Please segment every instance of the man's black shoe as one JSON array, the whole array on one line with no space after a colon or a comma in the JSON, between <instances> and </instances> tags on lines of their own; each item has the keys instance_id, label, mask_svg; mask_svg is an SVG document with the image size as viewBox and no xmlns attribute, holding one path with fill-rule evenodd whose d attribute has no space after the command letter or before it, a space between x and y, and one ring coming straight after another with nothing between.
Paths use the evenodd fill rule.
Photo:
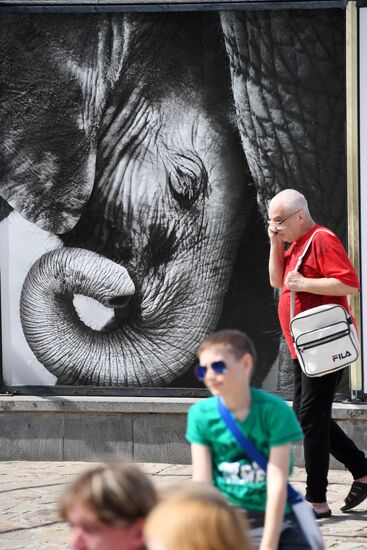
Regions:
<instances>
[{"instance_id":1,"label":"man's black shoe","mask_svg":"<svg viewBox=\"0 0 367 550\"><path fill-rule=\"evenodd\" d=\"M332 513L331 509L328 510L324 512L319 512L314 509L313 510L313 511L315 515L316 519L322 519L331 517Z\"/></svg>"},{"instance_id":2,"label":"man's black shoe","mask_svg":"<svg viewBox=\"0 0 367 550\"><path fill-rule=\"evenodd\" d=\"M341 509L342 512L347 512L360 504L367 498L367 483L363 483L358 481L354 481L348 494L345 500L345 505Z\"/></svg>"}]
</instances>

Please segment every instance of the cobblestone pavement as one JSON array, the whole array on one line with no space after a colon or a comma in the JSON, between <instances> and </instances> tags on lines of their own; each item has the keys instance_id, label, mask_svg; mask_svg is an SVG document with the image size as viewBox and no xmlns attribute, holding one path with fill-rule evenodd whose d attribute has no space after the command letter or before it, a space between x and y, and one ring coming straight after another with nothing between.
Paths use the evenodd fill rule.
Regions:
<instances>
[{"instance_id":1,"label":"cobblestone pavement","mask_svg":"<svg viewBox=\"0 0 367 550\"><path fill-rule=\"evenodd\" d=\"M59 520L57 513L57 504L59 497L65 486L69 482L80 472L92 466L92 463L80 462L13 462L0 462L0 550L68 550L68 527ZM367 500L352 513L342 514L339 510L352 482L350 476L347 472L334 470L330 472L329 499L333 512L333 516L320 522L327 548L349 550L367 550ZM158 482L190 480L191 467L184 465L156 464L141 464L142 468ZM304 470L297 468L292 479L295 486L301 491L304 487Z\"/></svg>"}]
</instances>

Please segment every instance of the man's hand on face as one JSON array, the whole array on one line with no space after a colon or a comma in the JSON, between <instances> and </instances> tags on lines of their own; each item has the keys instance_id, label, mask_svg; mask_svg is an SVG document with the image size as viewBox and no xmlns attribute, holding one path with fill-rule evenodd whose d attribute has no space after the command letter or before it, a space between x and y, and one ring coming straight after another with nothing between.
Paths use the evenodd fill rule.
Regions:
<instances>
[{"instance_id":1,"label":"man's hand on face","mask_svg":"<svg viewBox=\"0 0 367 550\"><path fill-rule=\"evenodd\" d=\"M268 227L268 234L271 244L278 244L283 243L282 239L281 239L277 230L275 229L270 225Z\"/></svg>"},{"instance_id":2,"label":"man's hand on face","mask_svg":"<svg viewBox=\"0 0 367 550\"><path fill-rule=\"evenodd\" d=\"M287 288L293 292L297 292L304 291L304 287L305 279L298 271L293 270L288 273L285 279L285 283Z\"/></svg>"}]
</instances>

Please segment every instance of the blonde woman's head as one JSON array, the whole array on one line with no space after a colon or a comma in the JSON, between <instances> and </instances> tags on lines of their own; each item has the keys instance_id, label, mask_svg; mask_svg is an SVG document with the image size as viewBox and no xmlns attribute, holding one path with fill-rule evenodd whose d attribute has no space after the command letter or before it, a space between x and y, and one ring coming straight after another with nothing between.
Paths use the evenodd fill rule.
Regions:
<instances>
[{"instance_id":1,"label":"blonde woman's head","mask_svg":"<svg viewBox=\"0 0 367 550\"><path fill-rule=\"evenodd\" d=\"M222 496L215 491L205 491L201 494L197 491L185 491L180 495L170 496L157 505L148 517L143 530L145 543L148 550L251 550L251 544L249 539L247 523L242 513L228 505Z\"/></svg>"}]
</instances>

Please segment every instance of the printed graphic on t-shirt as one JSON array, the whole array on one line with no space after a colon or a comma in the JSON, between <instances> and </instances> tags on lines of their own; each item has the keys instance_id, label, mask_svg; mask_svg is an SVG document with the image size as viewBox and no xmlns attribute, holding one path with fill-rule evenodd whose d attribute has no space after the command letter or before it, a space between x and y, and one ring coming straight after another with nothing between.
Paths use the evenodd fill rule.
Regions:
<instances>
[{"instance_id":1,"label":"printed graphic on t-shirt","mask_svg":"<svg viewBox=\"0 0 367 550\"><path fill-rule=\"evenodd\" d=\"M245 464L238 462L222 462L218 465L218 469L222 476L224 483L230 484L243 485L247 483L255 483L263 481L265 478L265 473L259 466L256 462Z\"/></svg>"}]
</instances>

